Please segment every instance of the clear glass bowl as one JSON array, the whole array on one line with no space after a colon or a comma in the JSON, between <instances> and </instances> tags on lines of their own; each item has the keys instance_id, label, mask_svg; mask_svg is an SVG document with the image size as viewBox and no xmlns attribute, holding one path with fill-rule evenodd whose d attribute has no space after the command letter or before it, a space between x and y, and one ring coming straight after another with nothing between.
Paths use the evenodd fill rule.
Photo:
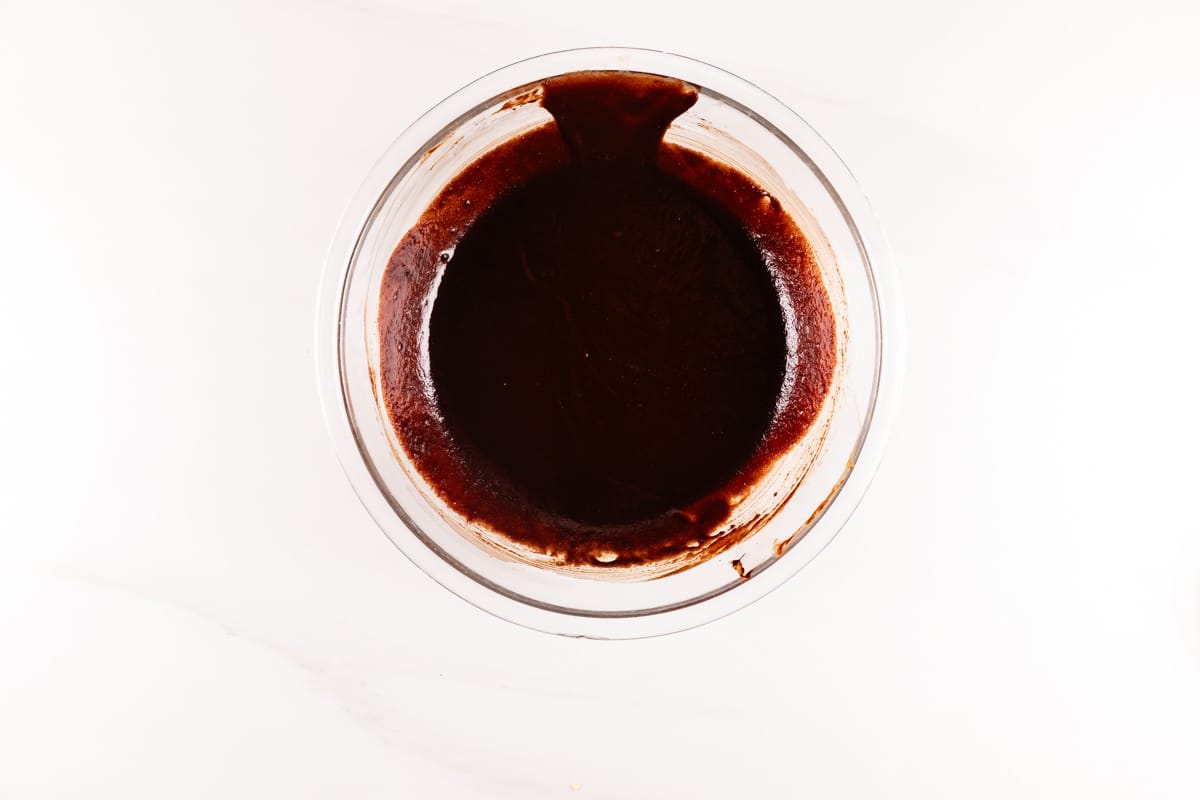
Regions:
<instances>
[{"instance_id":1,"label":"clear glass bowl","mask_svg":"<svg viewBox=\"0 0 1200 800\"><path fill-rule=\"evenodd\" d=\"M901 373L903 336L898 287L884 239L866 200L845 165L812 128L779 101L744 80L704 63L657 51L597 48L557 52L518 62L480 78L439 103L400 135L371 171L346 212L329 252L319 299L316 348L319 386L328 428L347 475L368 511L401 551L439 583L480 608L521 625L563 635L603 638L634 638L685 629L716 619L761 597L796 573L828 544L859 503L878 464ZM665 138L740 168L785 205L814 245L839 326L839 357L833 388L818 423L733 512L746 518L759 514L767 521L752 534L681 572L668 564L628 570L558 568L530 553L515 553L500 540L456 517L437 497L404 455L375 384L379 361L378 311L381 278L393 249L446 183L484 152L551 119L531 91L545 78L582 70L621 70L671 76L698 87L701 99L673 123Z\"/></svg>"}]
</instances>

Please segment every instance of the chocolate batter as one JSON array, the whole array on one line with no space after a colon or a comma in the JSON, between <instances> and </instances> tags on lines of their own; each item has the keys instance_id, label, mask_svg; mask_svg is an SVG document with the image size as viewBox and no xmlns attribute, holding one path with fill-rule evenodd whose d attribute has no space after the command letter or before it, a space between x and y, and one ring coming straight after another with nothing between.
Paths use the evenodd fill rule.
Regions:
<instances>
[{"instance_id":1,"label":"chocolate batter","mask_svg":"<svg viewBox=\"0 0 1200 800\"><path fill-rule=\"evenodd\" d=\"M714 543L735 499L810 427L828 391L836 358L833 314L808 242L777 202L743 174L693 151L662 143L667 126L696 102L696 89L673 79L634 73L592 72L544 81L541 103L555 120L484 155L448 185L397 247L386 272L381 296L382 390L392 423L409 457L441 498L459 514L565 563L628 565L667 558ZM421 367L421 329L429 301L428 374Z\"/></svg>"}]
</instances>

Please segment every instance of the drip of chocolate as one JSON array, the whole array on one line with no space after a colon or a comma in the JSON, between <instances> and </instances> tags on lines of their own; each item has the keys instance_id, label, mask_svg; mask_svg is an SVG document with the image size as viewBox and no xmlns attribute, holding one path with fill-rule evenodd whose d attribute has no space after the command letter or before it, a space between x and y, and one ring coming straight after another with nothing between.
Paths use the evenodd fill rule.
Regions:
<instances>
[{"instance_id":1,"label":"drip of chocolate","mask_svg":"<svg viewBox=\"0 0 1200 800\"><path fill-rule=\"evenodd\" d=\"M791 217L744 173L662 139L671 122L696 102L696 89L673 79L634 73L585 71L544 81L542 103L554 121L483 155L447 186L396 248L384 277L381 300L382 389L391 421L409 457L433 489L456 513L562 562L627 566L705 550L715 540L734 503L811 426L829 389L836 357L834 317L810 247ZM420 369L422 309L432 295L427 376Z\"/></svg>"}]
</instances>

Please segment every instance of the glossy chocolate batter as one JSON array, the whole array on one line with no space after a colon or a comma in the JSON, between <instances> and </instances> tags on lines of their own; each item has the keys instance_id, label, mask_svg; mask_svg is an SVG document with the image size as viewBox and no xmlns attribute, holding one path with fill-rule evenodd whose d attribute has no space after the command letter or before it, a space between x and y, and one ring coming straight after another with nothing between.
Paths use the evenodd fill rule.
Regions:
<instances>
[{"instance_id":1,"label":"glossy chocolate batter","mask_svg":"<svg viewBox=\"0 0 1200 800\"><path fill-rule=\"evenodd\" d=\"M696 102L695 88L671 79L634 73L596 72L564 76L543 82L541 103L555 120L486 154L451 182L399 244L387 268L381 296L382 391L392 423L410 458L439 496L459 514L562 562L628 566L706 548L718 538L733 501L809 428L828 392L836 357L834 321L828 298L807 241L778 203L740 172L661 139L670 122ZM422 328L429 301L428 374L421 367Z\"/></svg>"}]
</instances>

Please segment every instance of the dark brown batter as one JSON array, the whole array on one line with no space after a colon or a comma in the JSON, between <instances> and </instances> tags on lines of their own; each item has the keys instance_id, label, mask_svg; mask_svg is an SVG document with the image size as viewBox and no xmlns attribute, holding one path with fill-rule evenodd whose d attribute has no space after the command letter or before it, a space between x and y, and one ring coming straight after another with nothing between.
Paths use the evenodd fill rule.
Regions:
<instances>
[{"instance_id":1,"label":"dark brown batter","mask_svg":"<svg viewBox=\"0 0 1200 800\"><path fill-rule=\"evenodd\" d=\"M834 320L818 270L804 236L778 203L745 175L693 151L662 143L663 132L697 99L694 88L671 79L632 73L578 73L544 81L542 103L555 120L480 157L445 188L393 253L383 283L380 318L383 396L399 439L424 478L455 512L564 563L628 565L669 558L713 543L736 498L809 429L828 393L836 357ZM422 309L432 296L427 376L420 367ZM794 320L791 354L786 320Z\"/></svg>"}]
</instances>

